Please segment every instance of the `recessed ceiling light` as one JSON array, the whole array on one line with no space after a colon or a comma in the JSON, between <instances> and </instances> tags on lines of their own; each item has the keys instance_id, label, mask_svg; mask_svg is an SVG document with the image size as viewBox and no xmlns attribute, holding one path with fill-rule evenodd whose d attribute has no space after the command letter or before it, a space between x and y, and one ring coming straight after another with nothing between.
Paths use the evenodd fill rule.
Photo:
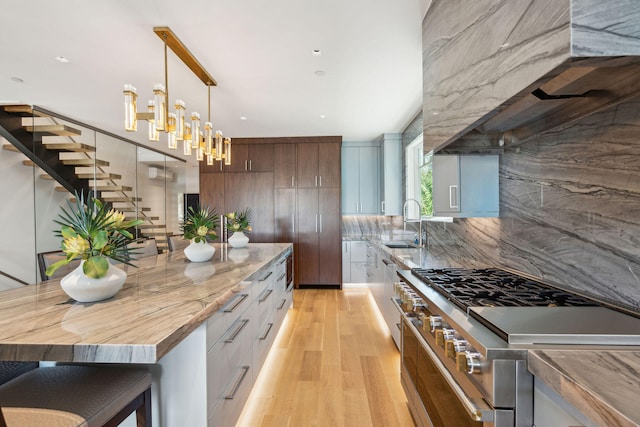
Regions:
<instances>
[{"instance_id":1,"label":"recessed ceiling light","mask_svg":"<svg viewBox=\"0 0 640 427\"><path fill-rule=\"evenodd\" d=\"M321 116L320 114L320 118L323 119L326 117L323 113Z\"/></svg>"},{"instance_id":2,"label":"recessed ceiling light","mask_svg":"<svg viewBox=\"0 0 640 427\"><path fill-rule=\"evenodd\" d=\"M241 115L240 120L247 120L247 117L243 116L242 117Z\"/></svg>"},{"instance_id":3,"label":"recessed ceiling light","mask_svg":"<svg viewBox=\"0 0 640 427\"><path fill-rule=\"evenodd\" d=\"M312 52L312 56L320 56L322 55L322 51L319 49L313 49Z\"/></svg>"},{"instance_id":4,"label":"recessed ceiling light","mask_svg":"<svg viewBox=\"0 0 640 427\"><path fill-rule=\"evenodd\" d=\"M318 70L313 73L318 77L323 77L325 75L325 71L321 70Z\"/></svg>"},{"instance_id":5,"label":"recessed ceiling light","mask_svg":"<svg viewBox=\"0 0 640 427\"><path fill-rule=\"evenodd\" d=\"M23 83L24 81L24 80L18 77L11 77L11 81L18 83Z\"/></svg>"},{"instance_id":6,"label":"recessed ceiling light","mask_svg":"<svg viewBox=\"0 0 640 427\"><path fill-rule=\"evenodd\" d=\"M71 61L63 56L57 56L56 59L58 62L63 63L68 63Z\"/></svg>"}]
</instances>

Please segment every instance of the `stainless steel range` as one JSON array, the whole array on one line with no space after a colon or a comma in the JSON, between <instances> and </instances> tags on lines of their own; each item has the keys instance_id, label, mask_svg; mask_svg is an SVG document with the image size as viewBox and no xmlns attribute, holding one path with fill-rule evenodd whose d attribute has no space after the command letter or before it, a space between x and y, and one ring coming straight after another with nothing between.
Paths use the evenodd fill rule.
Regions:
<instances>
[{"instance_id":1,"label":"stainless steel range","mask_svg":"<svg viewBox=\"0 0 640 427\"><path fill-rule=\"evenodd\" d=\"M415 417L419 424L438 427L461 426L531 426L533 422L533 379L527 370L526 361L528 348L562 345L601 345L605 346L640 345L640 318L612 309L600 301L565 291L517 273L498 269L448 269L418 269L397 272L400 280L395 286L398 307L403 314L402 331L402 381Z\"/></svg>"}]
</instances>

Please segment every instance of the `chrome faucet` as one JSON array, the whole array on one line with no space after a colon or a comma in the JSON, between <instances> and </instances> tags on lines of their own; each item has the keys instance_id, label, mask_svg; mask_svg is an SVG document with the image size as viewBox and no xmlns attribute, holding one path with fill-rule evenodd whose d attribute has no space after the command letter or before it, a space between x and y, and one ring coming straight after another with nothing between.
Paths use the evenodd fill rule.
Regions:
<instances>
[{"instance_id":1,"label":"chrome faucet","mask_svg":"<svg viewBox=\"0 0 640 427\"><path fill-rule=\"evenodd\" d=\"M406 199L403 205L403 230L406 231L406 223L419 223L419 228L418 247L422 248L425 247L423 240L422 218L421 216L422 208L421 204L418 200L411 198ZM415 202L418 207L418 219L412 220L407 218L407 206L409 202Z\"/></svg>"}]
</instances>

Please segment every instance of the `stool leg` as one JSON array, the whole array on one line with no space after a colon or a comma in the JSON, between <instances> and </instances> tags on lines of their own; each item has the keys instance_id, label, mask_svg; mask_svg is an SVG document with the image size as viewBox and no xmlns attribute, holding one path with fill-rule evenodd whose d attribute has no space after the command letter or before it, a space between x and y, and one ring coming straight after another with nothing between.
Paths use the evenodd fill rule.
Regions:
<instances>
[{"instance_id":1,"label":"stool leg","mask_svg":"<svg viewBox=\"0 0 640 427\"><path fill-rule=\"evenodd\" d=\"M136 409L136 413L137 427L151 427L151 390L149 387L143 394L143 400L141 405Z\"/></svg>"},{"instance_id":2,"label":"stool leg","mask_svg":"<svg viewBox=\"0 0 640 427\"><path fill-rule=\"evenodd\" d=\"M3 415L1 406L0 409L0 427L7 427L6 422Z\"/></svg>"}]
</instances>

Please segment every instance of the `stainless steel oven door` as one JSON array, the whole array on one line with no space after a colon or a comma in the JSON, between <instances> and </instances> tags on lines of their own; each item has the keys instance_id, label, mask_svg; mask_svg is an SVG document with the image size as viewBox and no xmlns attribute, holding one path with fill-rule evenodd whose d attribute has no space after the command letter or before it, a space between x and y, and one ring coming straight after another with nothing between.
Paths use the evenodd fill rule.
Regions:
<instances>
[{"instance_id":1,"label":"stainless steel oven door","mask_svg":"<svg viewBox=\"0 0 640 427\"><path fill-rule=\"evenodd\" d=\"M483 399L479 395L471 396L461 388L421 335L416 327L407 317L403 315L402 330L402 361L401 368L403 385L414 410L414 415L419 423L429 427L502 427L514 425L514 410L497 410L492 407Z\"/></svg>"}]
</instances>

